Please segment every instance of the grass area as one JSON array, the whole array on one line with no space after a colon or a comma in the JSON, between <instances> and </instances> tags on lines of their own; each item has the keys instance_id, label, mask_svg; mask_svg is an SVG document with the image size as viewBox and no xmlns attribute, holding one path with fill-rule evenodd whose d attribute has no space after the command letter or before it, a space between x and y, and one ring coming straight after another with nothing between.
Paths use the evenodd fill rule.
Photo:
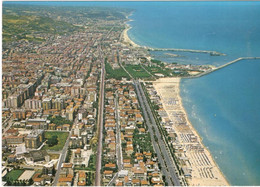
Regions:
<instances>
[{"instance_id":1,"label":"grass area","mask_svg":"<svg viewBox=\"0 0 260 187\"><path fill-rule=\"evenodd\" d=\"M18 179L22 174L25 170L21 169L13 169L13 170L7 173L5 177L7 180L8 178L12 181L14 181Z\"/></svg>"},{"instance_id":2,"label":"grass area","mask_svg":"<svg viewBox=\"0 0 260 187\"><path fill-rule=\"evenodd\" d=\"M158 65L159 66L163 68L165 67L164 63L159 60L153 59L151 59L151 62Z\"/></svg>"},{"instance_id":3,"label":"grass area","mask_svg":"<svg viewBox=\"0 0 260 187\"><path fill-rule=\"evenodd\" d=\"M59 158L60 155L58 154L49 154L50 158L50 160L56 159L60 159Z\"/></svg>"},{"instance_id":4,"label":"grass area","mask_svg":"<svg viewBox=\"0 0 260 187\"><path fill-rule=\"evenodd\" d=\"M145 67L150 73L156 76L155 74L159 73L164 75L165 76L171 76L172 70L168 69L169 68L164 68L156 66L147 66L149 67Z\"/></svg>"},{"instance_id":5,"label":"grass area","mask_svg":"<svg viewBox=\"0 0 260 187\"><path fill-rule=\"evenodd\" d=\"M48 120L50 120L50 123L53 123L57 126L55 127L60 126L65 124L69 124L72 125L73 123L73 122L64 118L60 116L50 116L49 115Z\"/></svg>"},{"instance_id":6,"label":"grass area","mask_svg":"<svg viewBox=\"0 0 260 187\"><path fill-rule=\"evenodd\" d=\"M89 159L88 166L89 169L95 171L96 165L96 154L91 154Z\"/></svg>"},{"instance_id":7,"label":"grass area","mask_svg":"<svg viewBox=\"0 0 260 187\"><path fill-rule=\"evenodd\" d=\"M124 71L124 69L120 67L121 68L116 69L112 69L111 65L108 63L105 64L106 76L108 79L113 78L118 80L122 80L120 79L125 78L130 79L129 75Z\"/></svg>"},{"instance_id":8,"label":"grass area","mask_svg":"<svg viewBox=\"0 0 260 187\"><path fill-rule=\"evenodd\" d=\"M135 129L133 136L133 143L134 151L137 152L138 150L139 149L142 153L142 151L145 152L149 152L153 153L154 152L151 139L150 134L150 133L143 134L139 134L137 129L136 131ZM137 146L138 144L139 148L137 150Z\"/></svg>"},{"instance_id":9,"label":"grass area","mask_svg":"<svg viewBox=\"0 0 260 187\"><path fill-rule=\"evenodd\" d=\"M126 65L125 68L134 78L149 78L152 76L146 72L141 66L142 65Z\"/></svg>"},{"instance_id":10,"label":"grass area","mask_svg":"<svg viewBox=\"0 0 260 187\"><path fill-rule=\"evenodd\" d=\"M62 150L62 149L64 146L69 133L67 132L56 132L58 131L52 132L47 132L49 131L45 132L45 137L46 139L51 138L51 137L56 135L57 137L58 135L58 144L51 147L50 147L47 145L46 144L43 148L44 150L48 150L57 151Z\"/></svg>"},{"instance_id":11,"label":"grass area","mask_svg":"<svg viewBox=\"0 0 260 187\"><path fill-rule=\"evenodd\" d=\"M164 76L177 77L189 76L188 70L184 69L178 69L172 70L168 68L165 68L165 64L159 60L153 59L150 61L154 64L150 67L146 67L147 70L154 75L154 74L159 73L163 74ZM171 63L173 64L177 64L177 62L175 63Z\"/></svg>"}]
</instances>

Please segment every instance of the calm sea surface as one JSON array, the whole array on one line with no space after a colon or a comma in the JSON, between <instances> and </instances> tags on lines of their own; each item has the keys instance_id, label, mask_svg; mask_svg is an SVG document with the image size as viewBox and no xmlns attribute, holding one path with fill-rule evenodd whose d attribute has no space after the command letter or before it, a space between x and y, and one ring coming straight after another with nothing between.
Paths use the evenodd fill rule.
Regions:
<instances>
[{"instance_id":1,"label":"calm sea surface","mask_svg":"<svg viewBox=\"0 0 260 187\"><path fill-rule=\"evenodd\" d=\"M24 4L31 4L79 6L94 6L127 7L131 8L135 10L131 17L134 21L128 23L133 27L128 33L132 40L141 45L160 48L175 48L205 50L212 50L227 54L227 56L211 56L206 54L184 53L170 52L182 56L177 58L167 55L163 52L156 52L152 53L153 57L170 63L175 62L186 64L212 64L217 66L242 56L260 56L260 2L146 2L68 2L64 3L56 2L18 2ZM260 185L260 64L260 60L244 60L206 76L195 79L185 79L181 81L181 94L184 106L188 114L190 120L199 133L203 138L203 142L209 149L221 169L229 181L233 185Z\"/></svg>"},{"instance_id":2,"label":"calm sea surface","mask_svg":"<svg viewBox=\"0 0 260 187\"><path fill-rule=\"evenodd\" d=\"M260 185L260 89L260 60L248 60L246 61L241 61L209 75L195 79L185 79L181 81L181 94L184 106L188 114L190 120L199 133L203 138L203 142L209 149L217 163L229 181L233 185ZM260 56L260 3L241 3L227 2L223 3L209 2L194 3L190 2L160 2L140 6L130 18L134 20L128 23L133 27L129 32L130 37L138 44L154 47L211 50L227 54L227 56L211 56L206 54L184 53L171 52L183 56L179 58L173 58L164 54L164 52L153 52L154 57L169 62L178 62L186 64L212 64L217 66L240 57L249 56Z\"/></svg>"}]
</instances>

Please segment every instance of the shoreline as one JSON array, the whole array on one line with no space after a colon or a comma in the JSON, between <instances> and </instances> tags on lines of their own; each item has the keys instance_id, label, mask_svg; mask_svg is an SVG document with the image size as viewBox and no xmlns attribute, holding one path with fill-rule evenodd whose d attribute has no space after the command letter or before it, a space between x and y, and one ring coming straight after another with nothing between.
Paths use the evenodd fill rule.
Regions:
<instances>
[{"instance_id":1,"label":"shoreline","mask_svg":"<svg viewBox=\"0 0 260 187\"><path fill-rule=\"evenodd\" d=\"M141 46L137 44L133 41L132 41L128 35L127 31L128 32L132 27L127 23L135 20L131 19L129 19L129 16L130 16L134 13L132 12L131 11L130 15L127 15L126 18L127 20L123 23L125 24L125 28L122 33L121 40L122 42L130 45L133 47L137 47L140 48Z\"/></svg>"},{"instance_id":2,"label":"shoreline","mask_svg":"<svg viewBox=\"0 0 260 187\"><path fill-rule=\"evenodd\" d=\"M189 121L187 113L182 103L182 99L180 95L180 86L181 78L161 78L153 82L153 86L157 93L161 98L160 100L163 106L163 108L166 112L170 120L174 122L174 118L171 114L171 112L178 112L183 113L183 117L185 118L189 133L183 133L182 130L177 130L180 126L174 123L173 128L175 131L180 142L178 145L179 147L183 147L184 151L183 155L188 158L190 164L187 168L191 167L192 169L191 174L192 178L188 180L189 185L204 186L209 186L213 185L224 186L230 185L225 176L217 164L210 152L207 148L203 143L203 139L202 138L193 126L191 122ZM188 134L194 134L199 139L196 143L200 145L203 149L202 153L192 150L185 150L185 146L186 147L190 145L196 145L192 142L186 142L182 141L182 136L186 136ZM168 100L166 99L175 98L178 104L174 105L170 105L170 107L174 107L174 109L169 109L169 108L164 100ZM214 178L205 177L201 173L201 171L207 171L205 175L214 173ZM204 165L201 163L206 163L205 160L209 161L210 165ZM198 156L198 158L195 158L194 155Z\"/></svg>"},{"instance_id":3,"label":"shoreline","mask_svg":"<svg viewBox=\"0 0 260 187\"><path fill-rule=\"evenodd\" d=\"M126 27L123 32L122 35L122 42L125 43L126 43L132 46L133 47L139 47L137 48L141 47L141 46L132 41L129 37L127 32L132 28L130 25L125 23Z\"/></svg>"},{"instance_id":4,"label":"shoreline","mask_svg":"<svg viewBox=\"0 0 260 187\"><path fill-rule=\"evenodd\" d=\"M180 91L181 77L180 80L178 87L178 91L179 91L178 93L180 100L181 105L186 116L187 116L187 120L191 127L195 132L196 136L197 134L199 138L201 143L205 150L206 149L208 151L214 163L220 172L221 174L224 178L228 185L229 186L231 186L228 180L227 179L227 178L218 165L210 151L208 147L205 146L203 142L203 138L194 127L190 121L186 111L183 105L182 98L180 94Z\"/></svg>"}]
</instances>

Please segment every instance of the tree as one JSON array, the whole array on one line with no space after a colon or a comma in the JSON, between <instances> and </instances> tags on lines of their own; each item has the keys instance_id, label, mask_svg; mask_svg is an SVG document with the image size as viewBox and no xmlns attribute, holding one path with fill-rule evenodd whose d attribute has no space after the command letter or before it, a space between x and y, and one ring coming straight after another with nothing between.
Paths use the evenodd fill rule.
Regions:
<instances>
[{"instance_id":1,"label":"tree","mask_svg":"<svg viewBox=\"0 0 260 187\"><path fill-rule=\"evenodd\" d=\"M154 103L153 104L154 110L159 110L159 106Z\"/></svg>"},{"instance_id":2,"label":"tree","mask_svg":"<svg viewBox=\"0 0 260 187\"><path fill-rule=\"evenodd\" d=\"M47 143L49 147L51 147L58 144L58 137L56 135L52 136L52 137L48 139Z\"/></svg>"},{"instance_id":3,"label":"tree","mask_svg":"<svg viewBox=\"0 0 260 187\"><path fill-rule=\"evenodd\" d=\"M29 180L29 185L32 185L33 183L33 179L31 177Z\"/></svg>"},{"instance_id":4,"label":"tree","mask_svg":"<svg viewBox=\"0 0 260 187\"><path fill-rule=\"evenodd\" d=\"M52 175L55 176L56 171L54 166L52 169Z\"/></svg>"},{"instance_id":5,"label":"tree","mask_svg":"<svg viewBox=\"0 0 260 187\"><path fill-rule=\"evenodd\" d=\"M165 175L162 175L163 180L164 182L166 178Z\"/></svg>"}]
</instances>

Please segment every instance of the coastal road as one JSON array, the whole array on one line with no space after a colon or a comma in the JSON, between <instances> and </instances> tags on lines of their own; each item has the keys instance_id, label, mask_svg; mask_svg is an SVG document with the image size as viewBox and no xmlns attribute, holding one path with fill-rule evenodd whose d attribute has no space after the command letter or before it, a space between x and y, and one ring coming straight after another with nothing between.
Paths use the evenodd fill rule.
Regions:
<instances>
[{"instance_id":1,"label":"coastal road","mask_svg":"<svg viewBox=\"0 0 260 187\"><path fill-rule=\"evenodd\" d=\"M144 118L145 118L148 129L151 135L151 139L155 149L159 162L160 163L162 167L162 171L165 176L167 182L169 186L173 186L173 185L177 186L181 186L181 184L177 174L176 175L177 168L174 163L169 152L168 150L167 152L167 147L161 137L163 137L162 136L157 126L151 110L139 81L134 81L134 84L136 88L137 94L140 104L140 105L143 110ZM155 137L157 137L158 141L158 142L155 141Z\"/></svg>"},{"instance_id":2,"label":"coastal road","mask_svg":"<svg viewBox=\"0 0 260 187\"><path fill-rule=\"evenodd\" d=\"M104 59L102 55L101 46L99 46L99 50L101 62L102 62L101 67L101 78L100 87L100 91L99 96L100 94L99 101L98 120L97 124L98 134L98 141L96 165L96 171L95 182L95 186L100 186L101 182L101 172L102 158L101 160L102 150L103 128L103 120L104 102L104 91L105 73L105 66Z\"/></svg>"}]
</instances>

